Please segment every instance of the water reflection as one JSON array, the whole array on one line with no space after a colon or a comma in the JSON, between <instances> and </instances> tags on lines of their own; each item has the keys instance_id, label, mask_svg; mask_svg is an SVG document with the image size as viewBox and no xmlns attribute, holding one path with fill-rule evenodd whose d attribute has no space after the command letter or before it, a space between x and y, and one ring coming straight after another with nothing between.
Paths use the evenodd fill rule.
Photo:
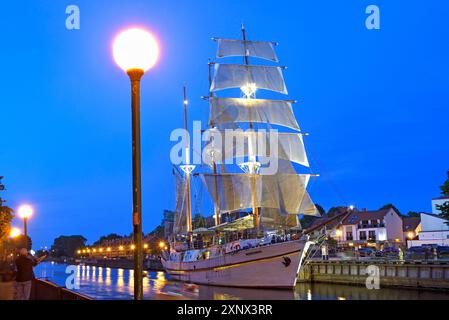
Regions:
<instances>
[{"instance_id":1,"label":"water reflection","mask_svg":"<svg viewBox=\"0 0 449 320\"><path fill-rule=\"evenodd\" d=\"M164 272L149 272L143 280L144 298L149 299L191 299L214 300L233 300L246 299L267 300L271 299L282 300L375 300L379 299L398 300L411 300L442 299L449 300L449 294L444 292L381 288L380 290L369 290L363 287L328 284L314 284L304 283L298 284L294 290L274 290L252 289L205 286L189 286L183 283L171 281ZM80 292L98 299L132 299L134 291L134 270L117 269L89 266L78 266L76 272L80 281ZM37 278L46 278L64 287L68 274L65 273L66 265L60 264L43 263L36 267L35 272Z\"/></svg>"}]
</instances>

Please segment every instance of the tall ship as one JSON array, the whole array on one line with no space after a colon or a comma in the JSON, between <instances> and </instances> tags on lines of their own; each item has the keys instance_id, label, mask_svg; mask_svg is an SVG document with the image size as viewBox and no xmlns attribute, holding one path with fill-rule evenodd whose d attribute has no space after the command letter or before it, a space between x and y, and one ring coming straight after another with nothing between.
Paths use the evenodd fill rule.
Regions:
<instances>
[{"instance_id":1,"label":"tall ship","mask_svg":"<svg viewBox=\"0 0 449 320\"><path fill-rule=\"evenodd\" d=\"M301 131L293 111L295 101L281 98L288 94L283 75L284 67L277 65L278 59L274 49L278 43L247 40L245 30L242 25L242 39L213 38L218 46L215 62L209 61L209 94L204 99L208 101L210 110L207 128L201 130L203 144L200 151L191 148L188 130L186 90L184 86L184 117L186 132L183 164L173 169L176 183L176 206L173 218L173 230L170 242L170 250L163 253L162 262L165 269L172 279L197 284L237 287L260 288L291 288L295 286L301 264L310 242L302 235L298 215L319 215L306 189L310 178L317 175L311 174L303 139L306 134ZM198 211L192 219L192 201L195 205L201 202L203 197L210 201L210 218L200 218ZM202 192L191 190L198 185L207 190L207 195L202 197ZM191 160L191 154L200 158L200 163ZM237 61L239 63L222 63L225 59ZM252 60L265 61L253 65Z\"/></svg>"}]
</instances>

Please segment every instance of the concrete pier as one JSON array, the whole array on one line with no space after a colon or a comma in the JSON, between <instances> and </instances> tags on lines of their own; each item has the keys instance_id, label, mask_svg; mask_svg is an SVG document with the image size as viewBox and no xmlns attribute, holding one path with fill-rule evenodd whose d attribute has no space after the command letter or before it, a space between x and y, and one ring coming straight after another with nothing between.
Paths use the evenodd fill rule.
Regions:
<instances>
[{"instance_id":1,"label":"concrete pier","mask_svg":"<svg viewBox=\"0 0 449 320\"><path fill-rule=\"evenodd\" d=\"M377 266L379 270L380 287L405 287L413 289L430 289L449 290L449 262L401 262L368 260L366 261L311 261L302 268L297 282L328 283L366 286L367 275L367 267L371 266Z\"/></svg>"}]
</instances>

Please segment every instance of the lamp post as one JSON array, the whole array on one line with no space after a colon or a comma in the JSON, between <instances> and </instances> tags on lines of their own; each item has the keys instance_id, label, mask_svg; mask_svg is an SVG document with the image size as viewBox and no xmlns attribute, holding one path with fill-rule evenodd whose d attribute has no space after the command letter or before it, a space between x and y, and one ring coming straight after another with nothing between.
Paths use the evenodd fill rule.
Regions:
<instances>
[{"instance_id":1,"label":"lamp post","mask_svg":"<svg viewBox=\"0 0 449 320\"><path fill-rule=\"evenodd\" d=\"M113 55L117 65L127 73L131 82L131 101L132 123L132 140L133 202L133 213L132 217L133 225L133 233L134 243L136 247L134 251L134 300L142 300L143 296L143 281L142 277L143 261L142 238L142 220L141 181L141 158L140 135L140 81L145 72L151 68L156 63L159 53L158 45L154 37L148 32L141 29L133 28L121 32L115 39L113 45Z\"/></svg>"},{"instance_id":2,"label":"lamp post","mask_svg":"<svg viewBox=\"0 0 449 320\"><path fill-rule=\"evenodd\" d=\"M24 223L24 233L25 239L28 235L27 226L27 222L30 217L31 217L33 213L33 209L30 205L24 204L19 207L18 212L19 217L23 219Z\"/></svg>"}]
</instances>

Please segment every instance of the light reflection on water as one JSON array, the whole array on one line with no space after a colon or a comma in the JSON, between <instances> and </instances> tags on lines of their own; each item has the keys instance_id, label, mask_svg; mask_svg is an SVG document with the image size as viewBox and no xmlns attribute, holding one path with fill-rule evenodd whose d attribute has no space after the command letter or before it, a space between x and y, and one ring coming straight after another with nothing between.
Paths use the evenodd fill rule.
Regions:
<instances>
[{"instance_id":1,"label":"light reflection on water","mask_svg":"<svg viewBox=\"0 0 449 320\"><path fill-rule=\"evenodd\" d=\"M444 299L449 301L449 292L444 292L381 288L380 290L369 290L364 287L328 284L314 284L304 283L298 284L294 290L271 290L202 286L197 290L186 287L183 283L168 280L164 272L148 272L148 276L143 279L144 298L149 299L191 299L214 300L253 299L267 300L271 299L282 300L375 300L379 299L398 300L427 300ZM79 277L80 287L78 291L97 299L132 299L134 290L134 270L119 269L90 266L77 266L77 273ZM53 264L47 261L35 267L35 274L37 278L45 278L56 283L61 286L65 286L67 275L65 271L67 264Z\"/></svg>"}]
</instances>

